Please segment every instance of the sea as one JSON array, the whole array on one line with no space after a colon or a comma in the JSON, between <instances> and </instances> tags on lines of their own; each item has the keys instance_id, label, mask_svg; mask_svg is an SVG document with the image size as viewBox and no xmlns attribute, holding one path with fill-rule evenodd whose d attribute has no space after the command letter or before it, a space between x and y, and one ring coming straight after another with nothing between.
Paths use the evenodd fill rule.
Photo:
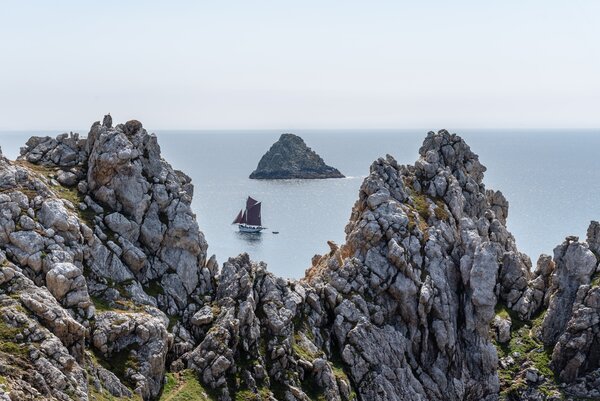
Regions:
<instances>
[{"instance_id":1,"label":"sea","mask_svg":"<svg viewBox=\"0 0 600 401\"><path fill-rule=\"evenodd\" d=\"M195 188L192 207L209 245L209 255L215 254L219 263L246 251L253 260L266 262L268 269L283 278L302 278L314 255L328 252L327 240L344 243L345 229L361 184L374 160L389 153L401 164L414 164L427 131L422 129L358 130L293 130L330 165L339 169L347 178L342 179L261 181L248 178L262 156L285 130L191 130L187 131L155 130L165 159L192 178ZM486 188L502 191L509 202L508 228L515 236L518 248L532 259L534 266L540 254L548 254L569 235L577 235L584 240L590 220L600 220L600 130L557 129L547 130L522 130L458 129L453 131L462 136L487 168L484 180ZM247 195L261 201L263 225L269 228L258 235L241 233L231 223L245 203ZM6 157L13 159L19 154L19 149L31 135L56 135L61 132L45 131L20 131L16 132L0 132L0 145Z\"/></svg>"}]
</instances>

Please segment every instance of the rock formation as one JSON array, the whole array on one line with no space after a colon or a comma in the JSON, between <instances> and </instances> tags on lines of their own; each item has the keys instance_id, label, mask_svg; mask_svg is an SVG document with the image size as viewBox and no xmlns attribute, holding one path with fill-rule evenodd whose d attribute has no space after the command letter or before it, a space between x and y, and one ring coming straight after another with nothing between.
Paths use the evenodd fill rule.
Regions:
<instances>
[{"instance_id":1,"label":"rock formation","mask_svg":"<svg viewBox=\"0 0 600 401\"><path fill-rule=\"evenodd\" d=\"M148 134L138 120L114 126L110 117L93 125L86 139L74 134L30 139L14 163L0 156L0 400L274 400L552 400L600 397L600 224L592 221L585 242L570 236L554 250L554 257L541 255L534 270L528 257L519 252L506 226L509 204L500 192L484 188L485 167L462 139L445 131L428 133L414 166L401 166L389 155L374 162L360 190L348 224L345 244L329 243L330 253L315 258L302 281L283 280L268 272L264 263L252 261L244 254L228 259L220 269L214 256L207 258L207 246L190 207L193 190L190 179L163 160L155 136Z\"/></svg>"},{"instance_id":2,"label":"rock formation","mask_svg":"<svg viewBox=\"0 0 600 401\"><path fill-rule=\"evenodd\" d=\"M335 178L344 178L344 176L336 169L325 164L322 158L306 145L302 138L293 134L286 133L281 135L278 141L274 143L266 154L260 160L256 170L250 176L251 179L312 179Z\"/></svg>"}]
</instances>

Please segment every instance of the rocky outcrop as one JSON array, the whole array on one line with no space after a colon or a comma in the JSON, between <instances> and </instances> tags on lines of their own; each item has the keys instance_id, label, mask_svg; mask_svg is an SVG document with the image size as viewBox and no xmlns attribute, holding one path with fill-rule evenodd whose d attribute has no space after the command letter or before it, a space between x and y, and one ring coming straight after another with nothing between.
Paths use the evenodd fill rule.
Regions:
<instances>
[{"instance_id":1,"label":"rocky outcrop","mask_svg":"<svg viewBox=\"0 0 600 401\"><path fill-rule=\"evenodd\" d=\"M162 390L168 351L173 347L173 335L166 331L171 321L181 321L180 325L191 325L190 318L204 304L204 297L212 293L217 267L214 258L207 262L206 253L207 246L190 207L193 190L189 177L175 170L161 158L155 135L149 135L136 120L113 128L110 118L105 118L103 125L95 123L86 139L75 134L29 139L16 163L0 158L1 195L0 246L6 261L13 270L6 270L13 280L3 280L0 297L7 297L16 290L12 282L17 276L30 283L22 293L18 307L49 330L75 360L79 370L93 372L94 386L88 389L87 382L77 388L77 399L85 399L93 393L108 393L115 397L128 397L135 393L145 399L155 399ZM62 386L47 396L67 400L60 391L76 391L69 387ZM116 376L103 366L115 371Z\"/></svg>"},{"instance_id":2,"label":"rocky outcrop","mask_svg":"<svg viewBox=\"0 0 600 401\"><path fill-rule=\"evenodd\" d=\"M147 313L141 313L130 314L114 311L105 312L97 315L91 342L95 348L109 363L112 369L119 372L121 376L127 383L131 383L136 393L141 394L144 399L155 397L162 390L167 354L172 342L173 336L167 332L168 320L165 316L149 309Z\"/></svg>"},{"instance_id":3,"label":"rocky outcrop","mask_svg":"<svg viewBox=\"0 0 600 401\"><path fill-rule=\"evenodd\" d=\"M282 134L278 141L274 143L266 154L260 160L256 170L250 176L251 179L312 179L335 178L344 178L344 175L334 168L325 164L322 158L314 152L311 148L307 147L303 139L296 135L287 133L288 134Z\"/></svg>"},{"instance_id":4,"label":"rocky outcrop","mask_svg":"<svg viewBox=\"0 0 600 401\"><path fill-rule=\"evenodd\" d=\"M585 242L570 236L554 250L554 257L541 255L534 270L528 257L518 251L513 237L506 228L509 205L502 193L484 187L484 167L462 138L444 131L428 133L414 165L400 165L389 155L374 162L362 185L341 245L329 241L330 253L316 256L302 281L284 280L268 272L264 263L251 261L246 253L229 259L219 268L215 257L207 258L207 245L190 208L193 189L189 178L162 159L156 137L146 132L139 120L113 126L110 115L93 125L87 137L31 138L15 163L0 157L0 399L35 400L172 399L192 385L199 399L229 400L550 400L600 397L600 225L592 221Z\"/></svg>"},{"instance_id":5,"label":"rocky outcrop","mask_svg":"<svg viewBox=\"0 0 600 401\"><path fill-rule=\"evenodd\" d=\"M495 399L501 386L496 375L497 355L489 335L495 307L505 294L498 278L505 274L505 260L510 260L523 276L527 261L517 252L513 238L496 216L489 199L502 197L487 193L482 182L484 169L478 158L459 137L441 132L429 134L420 151L421 157L414 166L400 166L390 155L375 162L363 184L346 231L346 243L319 260L308 274L310 283L321 290L336 318L333 325L336 346L350 369L351 376L362 399L395 399L410 400Z\"/></svg>"}]
</instances>

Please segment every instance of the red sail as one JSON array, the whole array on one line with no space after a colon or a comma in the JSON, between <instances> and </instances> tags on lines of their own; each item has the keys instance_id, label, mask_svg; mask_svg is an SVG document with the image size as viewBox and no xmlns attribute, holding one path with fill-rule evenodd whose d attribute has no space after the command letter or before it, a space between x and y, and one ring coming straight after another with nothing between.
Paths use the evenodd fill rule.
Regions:
<instances>
[{"instance_id":1,"label":"red sail","mask_svg":"<svg viewBox=\"0 0 600 401\"><path fill-rule=\"evenodd\" d=\"M257 226L261 226L261 204L260 202L256 202L253 206L247 209L246 224L251 225ZM248 199L251 200L251 198Z\"/></svg>"},{"instance_id":2,"label":"red sail","mask_svg":"<svg viewBox=\"0 0 600 401\"><path fill-rule=\"evenodd\" d=\"M243 212L241 209L239 213L233 222L231 223L234 224L238 224L243 223Z\"/></svg>"},{"instance_id":3,"label":"red sail","mask_svg":"<svg viewBox=\"0 0 600 401\"><path fill-rule=\"evenodd\" d=\"M252 207L258 204L259 202L256 200L250 197L247 198L246 206L246 210L248 210Z\"/></svg>"}]
</instances>

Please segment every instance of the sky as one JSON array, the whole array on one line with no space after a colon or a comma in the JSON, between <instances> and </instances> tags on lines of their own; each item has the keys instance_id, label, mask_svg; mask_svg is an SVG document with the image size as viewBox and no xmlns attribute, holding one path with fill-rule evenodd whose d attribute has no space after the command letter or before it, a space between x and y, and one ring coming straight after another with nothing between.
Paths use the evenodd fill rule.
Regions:
<instances>
[{"instance_id":1,"label":"sky","mask_svg":"<svg viewBox=\"0 0 600 401\"><path fill-rule=\"evenodd\" d=\"M109 111L117 122L135 118L154 129L435 128L446 127L485 128L600 128L600 0L412 1L315 1L311 0L177 1L128 0L80 1L0 0L0 130L65 130L86 127Z\"/></svg>"}]
</instances>

